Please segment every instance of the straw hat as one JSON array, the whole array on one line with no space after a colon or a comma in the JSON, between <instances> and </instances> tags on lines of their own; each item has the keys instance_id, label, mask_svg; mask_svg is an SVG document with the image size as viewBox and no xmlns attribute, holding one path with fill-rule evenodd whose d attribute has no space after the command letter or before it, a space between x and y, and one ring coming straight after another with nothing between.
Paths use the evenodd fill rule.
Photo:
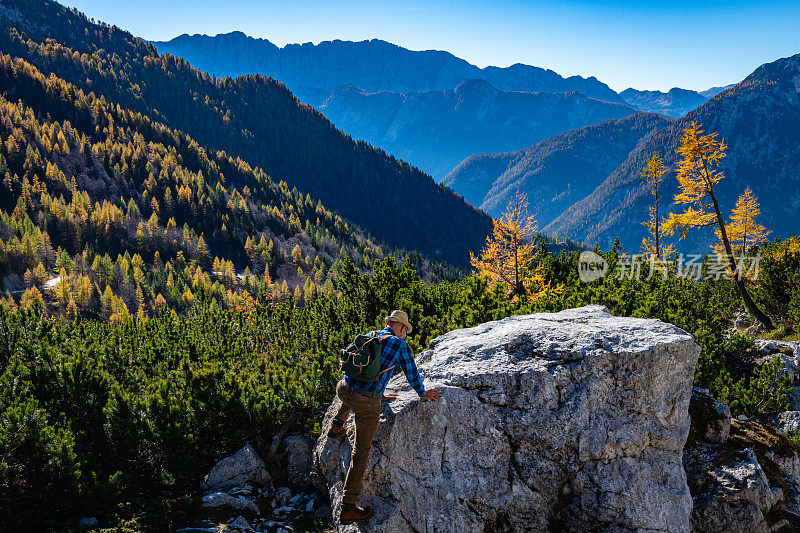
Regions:
<instances>
[{"instance_id":1,"label":"straw hat","mask_svg":"<svg viewBox=\"0 0 800 533\"><path fill-rule=\"evenodd\" d=\"M389 316L385 317L385 321L387 322L391 321L400 323L404 325L408 328L408 333L411 333L412 327L408 319L408 315L404 311L398 310L394 310Z\"/></svg>"}]
</instances>

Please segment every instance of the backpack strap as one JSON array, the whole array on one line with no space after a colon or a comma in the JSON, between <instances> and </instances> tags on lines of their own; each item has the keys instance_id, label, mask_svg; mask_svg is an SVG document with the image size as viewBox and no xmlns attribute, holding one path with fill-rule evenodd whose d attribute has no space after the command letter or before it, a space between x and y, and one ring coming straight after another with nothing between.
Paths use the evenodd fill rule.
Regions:
<instances>
[{"instance_id":1,"label":"backpack strap","mask_svg":"<svg viewBox=\"0 0 800 533\"><path fill-rule=\"evenodd\" d=\"M387 339L394 336L395 335L387 334L382 336L378 339L379 343L382 343ZM378 373L378 375L380 375L388 371L393 369L396 365L392 365L392 366L383 370Z\"/></svg>"},{"instance_id":2,"label":"backpack strap","mask_svg":"<svg viewBox=\"0 0 800 533\"><path fill-rule=\"evenodd\" d=\"M393 369L396 366L394 365L381 371L376 375L380 375L388 371Z\"/></svg>"}]
</instances>

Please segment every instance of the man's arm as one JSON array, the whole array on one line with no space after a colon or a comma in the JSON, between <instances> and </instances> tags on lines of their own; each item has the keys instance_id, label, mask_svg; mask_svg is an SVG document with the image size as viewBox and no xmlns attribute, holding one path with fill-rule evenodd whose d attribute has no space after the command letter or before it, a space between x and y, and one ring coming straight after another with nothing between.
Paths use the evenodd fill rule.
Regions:
<instances>
[{"instance_id":1,"label":"man's arm","mask_svg":"<svg viewBox=\"0 0 800 533\"><path fill-rule=\"evenodd\" d=\"M407 380L421 398L426 395L424 384L412 357L407 343L397 339L400 343L400 351L398 363L402 369L405 375Z\"/></svg>"}]
</instances>

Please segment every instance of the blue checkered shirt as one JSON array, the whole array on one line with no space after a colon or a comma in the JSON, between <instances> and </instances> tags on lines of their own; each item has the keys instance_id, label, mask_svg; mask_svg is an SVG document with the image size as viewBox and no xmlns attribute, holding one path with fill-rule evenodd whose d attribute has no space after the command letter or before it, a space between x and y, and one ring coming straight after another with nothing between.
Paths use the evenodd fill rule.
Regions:
<instances>
[{"instance_id":1,"label":"blue checkered shirt","mask_svg":"<svg viewBox=\"0 0 800 533\"><path fill-rule=\"evenodd\" d=\"M409 383L421 398L426 394L422 379L419 373L406 341L396 336L389 326L377 332L377 336L392 335L382 342L382 350L380 370L385 370L397 365L402 369ZM345 376L345 383L352 387L377 393L382 395L393 374L393 370L387 370L379 375L378 381L372 382L362 382Z\"/></svg>"}]
</instances>

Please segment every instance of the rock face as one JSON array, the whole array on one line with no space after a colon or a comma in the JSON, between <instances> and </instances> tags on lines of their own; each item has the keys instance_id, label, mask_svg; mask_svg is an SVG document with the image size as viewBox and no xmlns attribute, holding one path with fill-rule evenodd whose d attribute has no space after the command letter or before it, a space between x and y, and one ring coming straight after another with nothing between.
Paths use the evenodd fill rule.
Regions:
<instances>
[{"instance_id":1,"label":"rock face","mask_svg":"<svg viewBox=\"0 0 800 533\"><path fill-rule=\"evenodd\" d=\"M634 530L688 532L692 503L680 457L689 432L688 406L699 348L688 334L674 326L656 320L614 317L601 305L550 313L513 317L449 333L434 340L417 361L429 386L437 386L442 394L439 403L421 401L400 376L394 379L387 390L399 391L399 398L383 405L381 422L370 453L361 502L375 506L375 516L365 525L340 526L340 531L463 531ZM347 440L328 440L324 431L314 451L315 466L326 483L335 510L341 505L341 491L352 448ZM325 430L339 404L336 399L326 414ZM348 438L353 439L353 421L348 421Z\"/></svg>"}]
</instances>

